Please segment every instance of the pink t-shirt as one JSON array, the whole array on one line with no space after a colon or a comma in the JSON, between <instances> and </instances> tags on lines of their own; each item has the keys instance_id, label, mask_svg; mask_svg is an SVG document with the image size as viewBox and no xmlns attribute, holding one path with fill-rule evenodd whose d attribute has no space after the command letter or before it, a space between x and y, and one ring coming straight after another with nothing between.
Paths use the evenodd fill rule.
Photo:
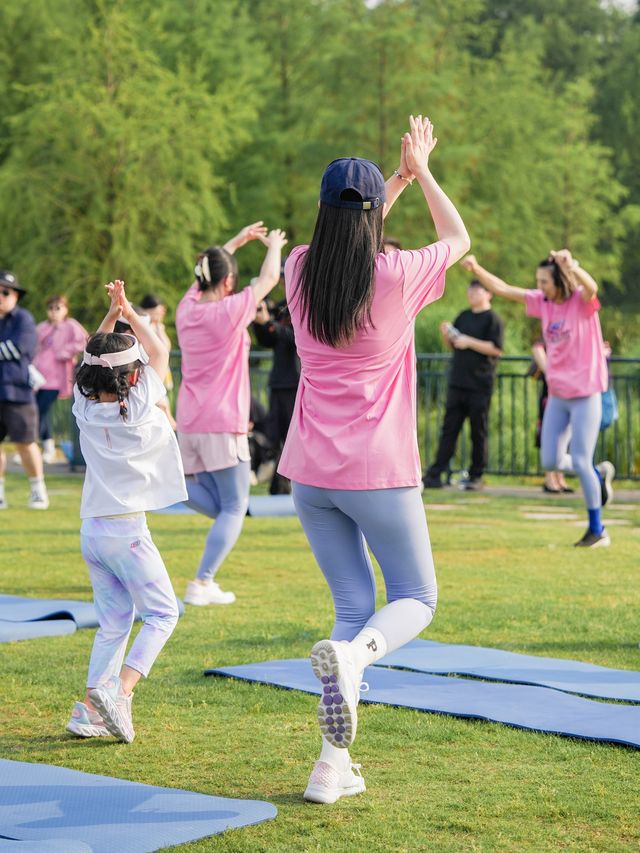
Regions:
<instances>
[{"instance_id":1,"label":"pink t-shirt","mask_svg":"<svg viewBox=\"0 0 640 853\"><path fill-rule=\"evenodd\" d=\"M47 321L39 323L36 329L37 333L38 347L33 363L46 379L45 383L41 386L43 390L58 390L60 399L64 399L71 396L73 384L73 375L77 354L84 349L89 333L73 318L67 318L56 326Z\"/></svg>"},{"instance_id":2,"label":"pink t-shirt","mask_svg":"<svg viewBox=\"0 0 640 853\"><path fill-rule=\"evenodd\" d=\"M351 344L337 349L313 339L302 319L295 292L306 246L295 247L285 263L286 290L301 366L301 376L292 420L279 466L279 472L296 482L326 488L357 490L415 486L420 482L421 470L416 431L416 360L414 342L414 319L421 309L443 295L449 247L439 242L419 250L377 255L370 325L359 331Z\"/></svg>"},{"instance_id":3,"label":"pink t-shirt","mask_svg":"<svg viewBox=\"0 0 640 853\"><path fill-rule=\"evenodd\" d=\"M177 426L180 433L225 433L245 434L248 430L250 403L250 391L248 357L251 341L246 327L255 319L256 309L255 297L250 287L217 301L202 303L195 283L179 303L176 313L176 328L182 356L182 380L177 399Z\"/></svg>"},{"instance_id":4,"label":"pink t-shirt","mask_svg":"<svg viewBox=\"0 0 640 853\"><path fill-rule=\"evenodd\" d=\"M606 390L608 386L608 375L599 316L600 303L596 296L586 303L582 297L582 287L578 287L564 303L556 303L545 299L540 290L525 290L526 312L528 316L540 318L547 357L546 381L551 395L566 399L589 396Z\"/></svg>"}]
</instances>

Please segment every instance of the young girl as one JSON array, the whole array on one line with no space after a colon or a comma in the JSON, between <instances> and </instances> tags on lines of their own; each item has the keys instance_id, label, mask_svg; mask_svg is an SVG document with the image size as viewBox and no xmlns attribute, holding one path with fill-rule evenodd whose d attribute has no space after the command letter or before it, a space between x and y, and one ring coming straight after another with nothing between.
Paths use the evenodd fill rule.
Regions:
<instances>
[{"instance_id":1,"label":"young girl","mask_svg":"<svg viewBox=\"0 0 640 853\"><path fill-rule=\"evenodd\" d=\"M509 285L482 267L472 254L463 260L462 266L471 272L492 292L507 299L524 304L527 315L541 320L546 353L546 377L549 395L542 422L541 441L542 467L549 470L574 471L580 479L588 514L588 527L583 537L575 544L579 547L601 547L610 545L610 539L601 521L601 508L612 496L611 484L615 471L611 462L603 462L595 469L593 459L601 421L601 394L609 386L603 339L598 314L600 308L597 283L572 257L568 249L553 252L539 264L536 273L537 289L525 289ZM570 439L570 455L567 450Z\"/></svg>"},{"instance_id":2,"label":"young girl","mask_svg":"<svg viewBox=\"0 0 640 853\"><path fill-rule=\"evenodd\" d=\"M461 218L428 169L428 157L436 142L429 119L411 118L411 132L403 137L400 167L386 184L378 167L366 159L348 158L333 161L326 169L321 183L319 212L311 245L294 248L285 265L286 290L302 370L294 413L278 471L291 480L296 509L316 559L332 591L336 617L331 639L318 642L311 651L312 667L324 690L317 713L322 735L322 749L304 795L309 800L326 804L366 790L362 777L354 771L348 749L356 735L359 688L364 668L417 636L430 623L436 607L437 589L426 519L420 491L421 471L416 432L416 371L413 323L419 311L444 293L445 270L468 250L469 239ZM414 176L422 190L435 225L439 241L416 251L383 252L382 218ZM388 604L376 612L375 582L366 544L375 555L384 574Z\"/></svg>"},{"instance_id":3,"label":"young girl","mask_svg":"<svg viewBox=\"0 0 640 853\"><path fill-rule=\"evenodd\" d=\"M204 551L195 579L188 583L184 603L199 606L232 604L235 600L234 592L222 590L215 579L218 570L239 537L248 506L250 482L250 455L248 437L250 405L249 356L250 340L247 328L255 318L257 306L279 282L281 249L286 243L284 231L276 229L268 233L260 221L245 227L223 247L211 247L200 254L196 268L196 279L179 304L176 313L176 326L182 357L182 377L177 406L178 439L186 474L195 475L188 482L189 505L199 512L216 520L207 537ZM257 238L268 247L260 273L250 286L236 293L238 269L234 254L237 248Z\"/></svg>"},{"instance_id":4,"label":"young girl","mask_svg":"<svg viewBox=\"0 0 640 853\"><path fill-rule=\"evenodd\" d=\"M134 740L131 706L134 688L141 676L146 676L177 623L178 613L176 598L164 564L147 528L145 511L162 508L187 498L177 441L163 412L156 405L166 394L161 378L166 372L169 357L165 346L132 308L125 295L123 281L107 284L112 305L97 333L89 339L76 379L73 410L79 428L81 448L87 465L81 504L81 549L88 566L99 623L91 655L84 702L76 702L67 730L84 738L112 734L123 742ZM136 610L144 623L122 665ZM121 316L128 321L136 337L112 332L115 323Z\"/></svg>"}]
</instances>

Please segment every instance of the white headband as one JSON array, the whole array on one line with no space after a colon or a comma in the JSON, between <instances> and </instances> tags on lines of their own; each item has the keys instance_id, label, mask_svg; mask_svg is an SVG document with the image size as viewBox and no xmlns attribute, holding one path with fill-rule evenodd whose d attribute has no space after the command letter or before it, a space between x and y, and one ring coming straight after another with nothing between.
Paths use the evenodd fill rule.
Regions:
<instances>
[{"instance_id":1,"label":"white headband","mask_svg":"<svg viewBox=\"0 0 640 853\"><path fill-rule=\"evenodd\" d=\"M83 364L91 366L100 366L112 369L116 367L128 364L140 360L144 365L149 361L148 356L140 346L136 338L131 335L125 335L132 339L132 345L126 350L114 353L104 353L98 356L89 353L85 350L83 354Z\"/></svg>"}]
</instances>

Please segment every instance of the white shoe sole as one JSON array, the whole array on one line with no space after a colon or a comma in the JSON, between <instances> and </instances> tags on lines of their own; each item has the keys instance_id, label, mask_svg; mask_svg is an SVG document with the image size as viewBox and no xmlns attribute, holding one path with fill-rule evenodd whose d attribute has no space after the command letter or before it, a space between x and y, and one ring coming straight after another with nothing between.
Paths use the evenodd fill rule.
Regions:
<instances>
[{"instance_id":1,"label":"white shoe sole","mask_svg":"<svg viewBox=\"0 0 640 853\"><path fill-rule=\"evenodd\" d=\"M235 602L235 597L223 601L197 600L185 595L183 599L184 603L193 606L227 605Z\"/></svg>"},{"instance_id":2,"label":"white shoe sole","mask_svg":"<svg viewBox=\"0 0 640 853\"><path fill-rule=\"evenodd\" d=\"M49 507L49 502L45 502L47 503L40 503L34 504L28 503L27 505L29 509L38 511L47 510Z\"/></svg>"},{"instance_id":3,"label":"white shoe sole","mask_svg":"<svg viewBox=\"0 0 640 853\"><path fill-rule=\"evenodd\" d=\"M599 540L588 548L592 549L604 547L608 547L612 544L608 535L604 538Z\"/></svg>"},{"instance_id":4,"label":"white shoe sole","mask_svg":"<svg viewBox=\"0 0 640 853\"><path fill-rule=\"evenodd\" d=\"M351 703L341 690L341 683L344 687L346 673L341 672L339 657L335 642L328 640L317 642L312 649L310 655L313 672L322 685L322 693L317 710L317 717L322 734L330 744L338 748L349 748L355 739L357 726L357 693Z\"/></svg>"},{"instance_id":5,"label":"white shoe sole","mask_svg":"<svg viewBox=\"0 0 640 853\"><path fill-rule=\"evenodd\" d=\"M70 721L66 728L67 731L79 737L86 738L110 736L110 733L106 727L87 724L82 724Z\"/></svg>"},{"instance_id":6,"label":"white shoe sole","mask_svg":"<svg viewBox=\"0 0 640 853\"><path fill-rule=\"evenodd\" d=\"M366 787L363 778L358 778L358 784L348 787L332 788L316 785L308 785L303 795L304 799L310 802L322 804L332 804L342 797L356 795L366 791Z\"/></svg>"},{"instance_id":7,"label":"white shoe sole","mask_svg":"<svg viewBox=\"0 0 640 853\"><path fill-rule=\"evenodd\" d=\"M93 705L101 716L108 731L122 742L131 743L135 737L135 733L133 727L126 719L121 712L118 706L107 692L100 688L95 688L89 691L89 696Z\"/></svg>"},{"instance_id":8,"label":"white shoe sole","mask_svg":"<svg viewBox=\"0 0 640 853\"><path fill-rule=\"evenodd\" d=\"M614 493L613 491L612 482L615 476L616 471L614 466L611 462L605 461L596 466L598 471L602 476L604 480L604 487L607 498L603 505L610 504L613 500Z\"/></svg>"}]
</instances>

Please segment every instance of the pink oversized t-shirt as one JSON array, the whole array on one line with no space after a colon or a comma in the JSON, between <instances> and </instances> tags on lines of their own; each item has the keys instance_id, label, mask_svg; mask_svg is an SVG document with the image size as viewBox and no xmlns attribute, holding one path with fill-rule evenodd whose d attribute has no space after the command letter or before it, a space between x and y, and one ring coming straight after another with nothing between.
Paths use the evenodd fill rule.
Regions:
<instances>
[{"instance_id":1,"label":"pink oversized t-shirt","mask_svg":"<svg viewBox=\"0 0 640 853\"><path fill-rule=\"evenodd\" d=\"M38 343L38 348L33 362L35 366L45 377L45 383L41 386L43 390L58 390L60 400L71 396L73 384L73 375L77 354L83 351L87 341L88 333L79 322L72 318L67 318L58 325L54 325L47 321L39 323L36 328Z\"/></svg>"},{"instance_id":2,"label":"pink oversized t-shirt","mask_svg":"<svg viewBox=\"0 0 640 853\"><path fill-rule=\"evenodd\" d=\"M201 302L199 289L195 283L179 303L176 313L176 328L182 356L182 378L177 401L177 425L179 433L226 433L245 434L248 430L250 403L250 389L248 359L250 340L247 327L255 317L257 304L251 287L217 301Z\"/></svg>"},{"instance_id":3,"label":"pink oversized t-shirt","mask_svg":"<svg viewBox=\"0 0 640 853\"><path fill-rule=\"evenodd\" d=\"M358 332L350 345L335 348L312 338L302 318L295 292L306 246L295 247L285 263L286 292L301 366L301 374L293 416L279 466L280 473L297 482L318 487L355 490L416 486L420 482L421 470L416 431L416 360L414 342L414 319L422 308L442 296L449 249L445 243L438 242L419 250L377 255L370 324Z\"/></svg>"},{"instance_id":4,"label":"pink oversized t-shirt","mask_svg":"<svg viewBox=\"0 0 640 853\"><path fill-rule=\"evenodd\" d=\"M566 399L589 396L606 390L608 386L608 376L601 328L598 314L600 303L596 296L586 303L582 297L582 287L578 287L564 303L557 303L546 300L542 292L538 290L525 290L526 312L528 316L540 318L547 357L546 381L551 395Z\"/></svg>"}]
</instances>

